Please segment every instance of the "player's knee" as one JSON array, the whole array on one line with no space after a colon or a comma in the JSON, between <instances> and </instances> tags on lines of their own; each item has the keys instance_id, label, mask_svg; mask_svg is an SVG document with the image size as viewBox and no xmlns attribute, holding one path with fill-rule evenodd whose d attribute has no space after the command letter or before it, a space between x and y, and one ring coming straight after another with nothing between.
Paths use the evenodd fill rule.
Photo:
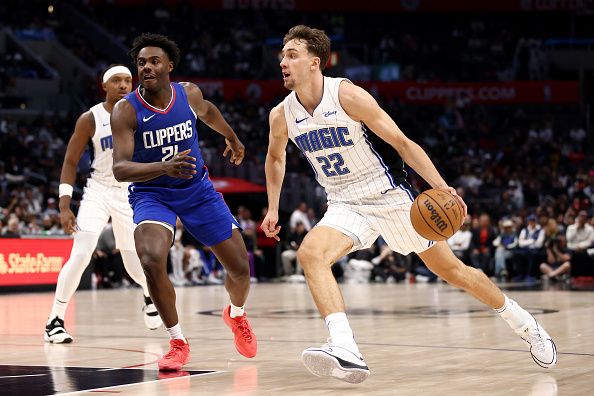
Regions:
<instances>
[{"instance_id":1,"label":"player's knee","mask_svg":"<svg viewBox=\"0 0 594 396\"><path fill-rule=\"evenodd\" d=\"M235 268L227 270L227 276L230 276L235 282L247 279L249 280L250 276L249 263L248 265L244 265L238 266Z\"/></svg>"},{"instance_id":2,"label":"player's knee","mask_svg":"<svg viewBox=\"0 0 594 396\"><path fill-rule=\"evenodd\" d=\"M296 256L299 263L305 271L306 273L316 261L320 261L320 257L316 255L316 251L308 246L300 246L297 252Z\"/></svg>"},{"instance_id":3,"label":"player's knee","mask_svg":"<svg viewBox=\"0 0 594 396\"><path fill-rule=\"evenodd\" d=\"M232 260L232 264L225 266L227 273L233 280L238 281L250 277L249 260L249 256L246 250L245 252L238 251L237 256Z\"/></svg>"},{"instance_id":4,"label":"player's knee","mask_svg":"<svg viewBox=\"0 0 594 396\"><path fill-rule=\"evenodd\" d=\"M139 258L141 262L142 267L147 279L153 279L157 277L160 273L166 270L166 257L164 261L160 254L155 251L147 250L141 251L143 252L138 252Z\"/></svg>"}]
</instances>

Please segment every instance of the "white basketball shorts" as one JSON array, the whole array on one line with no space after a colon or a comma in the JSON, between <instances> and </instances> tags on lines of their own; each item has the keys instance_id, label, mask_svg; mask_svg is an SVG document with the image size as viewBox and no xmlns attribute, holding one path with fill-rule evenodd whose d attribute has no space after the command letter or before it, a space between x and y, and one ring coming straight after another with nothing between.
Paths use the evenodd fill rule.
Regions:
<instances>
[{"instance_id":1,"label":"white basketball shorts","mask_svg":"<svg viewBox=\"0 0 594 396\"><path fill-rule=\"evenodd\" d=\"M381 235L391 250L407 256L411 252L419 253L433 246L434 242L421 237L414 229L411 222L409 213L413 200L411 192L402 187L388 191L384 194L345 202L331 201L328 206L328 210L316 226L326 226L331 227L349 236L355 241L351 252L370 247L377 239Z\"/></svg>"},{"instance_id":2,"label":"white basketball shorts","mask_svg":"<svg viewBox=\"0 0 594 396\"><path fill-rule=\"evenodd\" d=\"M90 178L87 182L81 202L77 217L77 223L81 231L99 234L107 224L110 217L111 217L116 244L116 248L123 250L135 250L134 234L135 226L132 219L133 213L128 200L128 196L127 183L122 183L122 187L109 186L101 183Z\"/></svg>"}]
</instances>

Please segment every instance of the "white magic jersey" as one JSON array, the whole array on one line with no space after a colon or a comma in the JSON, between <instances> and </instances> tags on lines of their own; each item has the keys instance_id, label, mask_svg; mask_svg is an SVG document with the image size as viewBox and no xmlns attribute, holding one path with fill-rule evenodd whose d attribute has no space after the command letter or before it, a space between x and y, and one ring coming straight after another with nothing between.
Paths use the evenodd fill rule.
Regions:
<instances>
[{"instance_id":1,"label":"white magic jersey","mask_svg":"<svg viewBox=\"0 0 594 396\"><path fill-rule=\"evenodd\" d=\"M113 145L111 128L110 123L110 114L104 107L102 103L94 105L90 110L94 116L95 124L95 132L92 138L92 142L94 153L94 157L91 165L93 169L91 175L93 179L105 185L122 187L122 183L118 182L113 175ZM127 188L127 182L125 187Z\"/></svg>"},{"instance_id":2,"label":"white magic jersey","mask_svg":"<svg viewBox=\"0 0 594 396\"><path fill-rule=\"evenodd\" d=\"M297 145L313 168L318 181L325 189L330 202L346 202L377 195L393 189L400 189L399 185L405 182L406 174L402 160L394 149L370 130L362 123L352 120L341 107L339 100L339 87L343 78L324 77L324 87L322 100L313 113L309 114L301 104L294 91L284 99L284 111L288 129L289 138Z\"/></svg>"}]
</instances>

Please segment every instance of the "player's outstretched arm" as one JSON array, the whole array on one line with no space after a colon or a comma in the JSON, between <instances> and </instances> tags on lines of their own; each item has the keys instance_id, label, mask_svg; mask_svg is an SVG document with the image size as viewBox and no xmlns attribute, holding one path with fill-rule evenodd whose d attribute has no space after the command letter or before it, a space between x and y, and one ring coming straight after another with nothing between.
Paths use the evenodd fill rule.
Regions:
<instances>
[{"instance_id":1,"label":"player's outstretched arm","mask_svg":"<svg viewBox=\"0 0 594 396\"><path fill-rule=\"evenodd\" d=\"M464 218L466 215L466 205L461 198L456 194L456 190L448 185L438 172L435 166L424 150L417 144L405 136L389 115L381 108L373 97L365 90L347 81L343 81L340 86L339 93L339 99L342 107L353 120L362 122L377 135L392 146L399 154L403 160L434 188L445 189L459 199L464 209Z\"/></svg>"},{"instance_id":2,"label":"player's outstretched arm","mask_svg":"<svg viewBox=\"0 0 594 396\"><path fill-rule=\"evenodd\" d=\"M280 195L285 172L286 160L286 148L288 141L288 131L282 102L271 110L269 118L270 129L269 136L269 144L265 162L266 181L268 200L268 212L262 224L262 229L267 236L279 240L278 235L281 226L277 226Z\"/></svg>"},{"instance_id":3,"label":"player's outstretched arm","mask_svg":"<svg viewBox=\"0 0 594 396\"><path fill-rule=\"evenodd\" d=\"M93 113L91 111L87 111L80 116L77 121L72 135L68 143L61 171L60 184L72 186L75 184L78 164L87 144L94 134L95 124ZM65 194L61 195L59 199L60 218L63 230L69 234L75 232L76 224L76 219L70 207L71 201L71 195Z\"/></svg>"},{"instance_id":4,"label":"player's outstretched arm","mask_svg":"<svg viewBox=\"0 0 594 396\"><path fill-rule=\"evenodd\" d=\"M183 82L181 84L184 88L191 106L198 118L215 131L225 137L227 146L223 154L226 157L230 152L230 162L236 165L241 164L245 155L245 148L236 134L215 105L209 101L205 100L199 87L193 83Z\"/></svg>"},{"instance_id":5,"label":"player's outstretched arm","mask_svg":"<svg viewBox=\"0 0 594 396\"><path fill-rule=\"evenodd\" d=\"M162 175L168 175L172 177L180 178L191 179L195 173L195 158L189 156L190 150L183 151L175 155L167 161L163 161L147 163L141 163L132 161L132 157L134 152L134 132L137 126L136 113L132 105L126 100L120 100L114 107L111 116L111 125L113 140L113 172L116 179L121 182L141 182L153 179Z\"/></svg>"}]
</instances>

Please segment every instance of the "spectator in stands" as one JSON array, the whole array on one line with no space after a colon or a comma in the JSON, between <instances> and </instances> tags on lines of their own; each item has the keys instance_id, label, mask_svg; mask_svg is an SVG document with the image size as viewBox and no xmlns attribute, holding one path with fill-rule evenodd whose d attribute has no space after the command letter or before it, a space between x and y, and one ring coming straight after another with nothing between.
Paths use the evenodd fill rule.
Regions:
<instances>
[{"instance_id":1,"label":"spectator in stands","mask_svg":"<svg viewBox=\"0 0 594 396\"><path fill-rule=\"evenodd\" d=\"M306 232L310 231L312 227L308 215L308 205L304 202L300 202L296 209L292 213L290 217L289 224L289 232L294 232L296 228L298 222L301 222L304 227Z\"/></svg>"},{"instance_id":2,"label":"spectator in stands","mask_svg":"<svg viewBox=\"0 0 594 396\"><path fill-rule=\"evenodd\" d=\"M590 201L590 202L594 203L594 169L593 169L589 171L588 175L587 184L583 190L586 195Z\"/></svg>"},{"instance_id":3,"label":"spectator in stands","mask_svg":"<svg viewBox=\"0 0 594 396\"><path fill-rule=\"evenodd\" d=\"M560 238L563 230L563 227L558 224L554 218L549 218L544 228L544 232L545 236L544 244L545 248L547 247L549 242L556 239Z\"/></svg>"},{"instance_id":4,"label":"spectator in stands","mask_svg":"<svg viewBox=\"0 0 594 396\"><path fill-rule=\"evenodd\" d=\"M492 244L496 234L495 231L491 225L491 220L489 214L484 213L479 216L478 225L473 231L471 258L471 262L474 267L481 270L487 275L491 275L493 271L492 266Z\"/></svg>"},{"instance_id":5,"label":"spectator in stands","mask_svg":"<svg viewBox=\"0 0 594 396\"><path fill-rule=\"evenodd\" d=\"M17 157L17 155L10 155L8 161L7 167L6 167L8 182L14 184L18 184L22 183L25 179L23 161L26 159Z\"/></svg>"},{"instance_id":6,"label":"spectator in stands","mask_svg":"<svg viewBox=\"0 0 594 396\"><path fill-rule=\"evenodd\" d=\"M375 242L375 246L379 252L379 255L370 259L370 262L375 265L382 263L386 259L393 253L381 235L380 235ZM365 252L370 252L370 249L364 249Z\"/></svg>"},{"instance_id":7,"label":"spectator in stands","mask_svg":"<svg viewBox=\"0 0 594 396\"><path fill-rule=\"evenodd\" d=\"M591 247L594 243L594 227L588 223L588 213L585 211L580 211L574 224L567 227L566 236L568 249L574 252L583 251Z\"/></svg>"},{"instance_id":8,"label":"spectator in stands","mask_svg":"<svg viewBox=\"0 0 594 396\"><path fill-rule=\"evenodd\" d=\"M518 245L518 238L513 228L513 222L509 219L504 219L501 223L501 233L494 239L493 244L495 248L495 253L494 257L495 261L495 276L500 280L504 280L508 278L509 272L507 268L507 260L513 260L514 256L514 252Z\"/></svg>"},{"instance_id":9,"label":"spectator in stands","mask_svg":"<svg viewBox=\"0 0 594 396\"><path fill-rule=\"evenodd\" d=\"M43 196L42 196L37 188L26 188L25 193L27 208L26 208L28 213L36 215L41 213L42 209L42 200Z\"/></svg>"},{"instance_id":10,"label":"spectator in stands","mask_svg":"<svg viewBox=\"0 0 594 396\"><path fill-rule=\"evenodd\" d=\"M40 234L47 235L64 235L63 231L59 225L59 222L55 221L49 214L45 214L42 219L41 230Z\"/></svg>"},{"instance_id":11,"label":"spectator in stands","mask_svg":"<svg viewBox=\"0 0 594 396\"><path fill-rule=\"evenodd\" d=\"M267 213L268 209L265 205L261 212L261 217L257 224L256 229L257 240L256 243L259 249L262 249L264 260L263 268L257 273L265 278L273 278L278 275L278 271L276 267L276 251L277 241L273 238L267 238L261 227L263 220Z\"/></svg>"},{"instance_id":12,"label":"spectator in stands","mask_svg":"<svg viewBox=\"0 0 594 396\"><path fill-rule=\"evenodd\" d=\"M537 222L537 216L531 213L527 218L527 226L521 230L519 237L519 248L517 254L518 259L517 264L517 273L515 279L517 281L522 281L532 282L536 281L535 274L535 266L542 261L544 254L544 244L545 234L541 227Z\"/></svg>"},{"instance_id":13,"label":"spectator in stands","mask_svg":"<svg viewBox=\"0 0 594 396\"><path fill-rule=\"evenodd\" d=\"M256 279L256 270L255 268L256 262L257 260L261 266L263 258L263 252L257 248L257 240L256 223L252 218L251 210L243 206L239 206L237 210L237 219L242 229L242 236L248 252L250 267L250 276L254 282Z\"/></svg>"},{"instance_id":14,"label":"spectator in stands","mask_svg":"<svg viewBox=\"0 0 594 396\"><path fill-rule=\"evenodd\" d=\"M571 269L571 254L569 254L563 245L564 243L563 238L552 238L546 244L546 262L540 264L540 270L543 274L542 278L546 280L550 279L557 280L559 276L569 272Z\"/></svg>"},{"instance_id":15,"label":"spectator in stands","mask_svg":"<svg viewBox=\"0 0 594 396\"><path fill-rule=\"evenodd\" d=\"M20 238L19 220L16 216L12 215L8 219L6 227L3 228L0 237L5 238Z\"/></svg>"},{"instance_id":16,"label":"spectator in stands","mask_svg":"<svg viewBox=\"0 0 594 396\"><path fill-rule=\"evenodd\" d=\"M281 259L283 270L283 276L288 277L295 274L302 275L303 271L300 266L297 260L297 250L302 242L307 232L304 223L297 221L294 231L287 236L285 249L281 254ZM293 267L293 263L295 263L295 268Z\"/></svg>"},{"instance_id":17,"label":"spectator in stands","mask_svg":"<svg viewBox=\"0 0 594 396\"><path fill-rule=\"evenodd\" d=\"M185 250L184 260L187 260L187 264L184 265L187 277L191 278L194 284L200 284L204 283L211 284L223 284L224 269L210 248L204 245L193 237L188 231L184 229L181 238L181 242ZM199 281L196 272L194 275L193 272L201 271Z\"/></svg>"},{"instance_id":18,"label":"spectator in stands","mask_svg":"<svg viewBox=\"0 0 594 396\"><path fill-rule=\"evenodd\" d=\"M574 224L568 226L566 233L567 247L571 253L571 273L572 277L585 276L590 276L594 275L594 261L592 248L594 245L594 227L588 223L588 213L585 211L580 211Z\"/></svg>"},{"instance_id":19,"label":"spectator in stands","mask_svg":"<svg viewBox=\"0 0 594 396\"><path fill-rule=\"evenodd\" d=\"M593 205L588 195L585 191L586 183L584 179L578 178L573 185L568 191L572 207L577 211L583 210L587 210Z\"/></svg>"},{"instance_id":20,"label":"spectator in stands","mask_svg":"<svg viewBox=\"0 0 594 396\"><path fill-rule=\"evenodd\" d=\"M7 193L8 187L9 182L7 176L4 163L0 161L0 197L2 196L1 195L5 195ZM2 202L0 198L0 206L1 204L2 206Z\"/></svg>"},{"instance_id":21,"label":"spectator in stands","mask_svg":"<svg viewBox=\"0 0 594 396\"><path fill-rule=\"evenodd\" d=\"M388 253L384 259L376 265L374 267L372 271L372 279L376 282L381 282L392 283L401 281L405 279L408 268L406 256L393 252L388 249Z\"/></svg>"},{"instance_id":22,"label":"spectator in stands","mask_svg":"<svg viewBox=\"0 0 594 396\"><path fill-rule=\"evenodd\" d=\"M110 221L102 231L99 237L94 255L94 271L97 281L97 287L102 288L116 288L120 286L123 278L123 264L119 251L116 247L115 238L113 231L112 223Z\"/></svg>"},{"instance_id":23,"label":"spectator in stands","mask_svg":"<svg viewBox=\"0 0 594 396\"><path fill-rule=\"evenodd\" d=\"M470 247L472 239L472 233L470 229L472 220L470 216L467 216L464 222L459 230L450 238L446 241L454 253L458 258L464 262L470 262Z\"/></svg>"},{"instance_id":24,"label":"spectator in stands","mask_svg":"<svg viewBox=\"0 0 594 396\"><path fill-rule=\"evenodd\" d=\"M243 206L239 206L237 210L237 219L242 229L246 230L247 229L254 229L255 231L256 225L255 221L252 218L251 211L245 207Z\"/></svg>"},{"instance_id":25,"label":"spectator in stands","mask_svg":"<svg viewBox=\"0 0 594 396\"><path fill-rule=\"evenodd\" d=\"M59 212L57 208L56 198L50 197L47 201L47 205L45 211L43 212L43 216L46 216L59 219Z\"/></svg>"}]
</instances>

